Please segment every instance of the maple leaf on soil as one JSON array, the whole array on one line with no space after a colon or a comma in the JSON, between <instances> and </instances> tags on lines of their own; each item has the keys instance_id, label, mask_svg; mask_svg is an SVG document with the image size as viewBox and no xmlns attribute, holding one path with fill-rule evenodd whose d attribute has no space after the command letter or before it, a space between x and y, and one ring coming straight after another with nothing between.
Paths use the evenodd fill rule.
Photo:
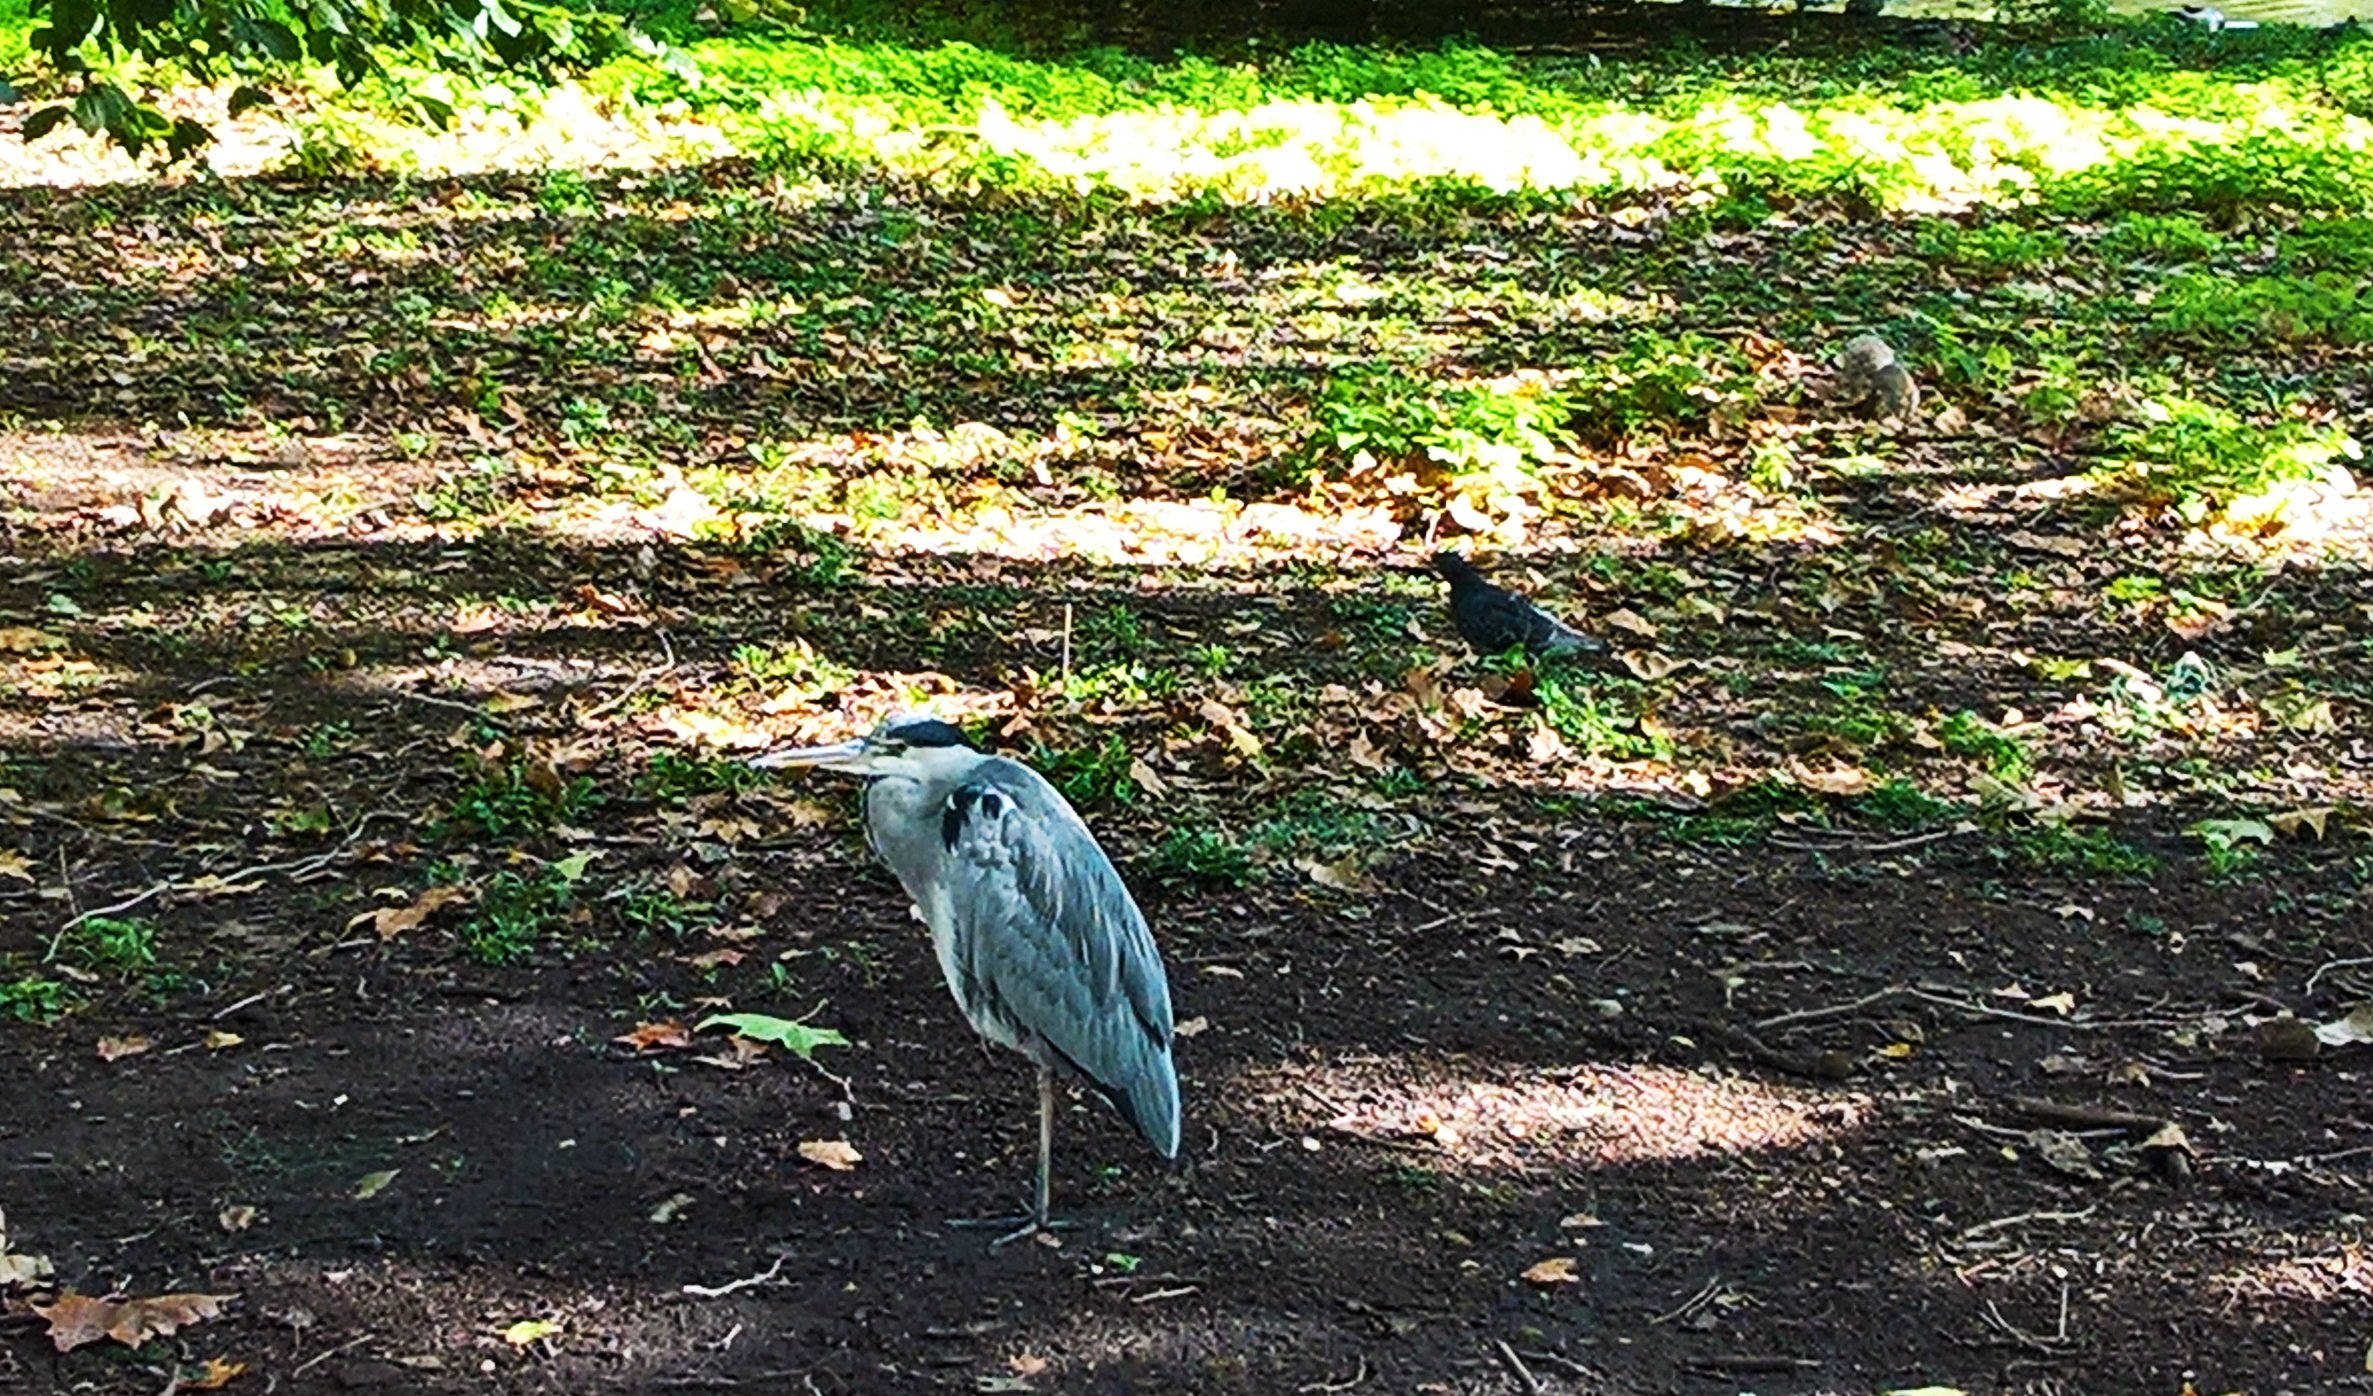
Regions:
<instances>
[{"instance_id":1,"label":"maple leaf on soil","mask_svg":"<svg viewBox=\"0 0 2373 1396\"><path fill-rule=\"evenodd\" d=\"M640 1024L631 1032L617 1036L613 1041L632 1047L638 1052L689 1046L691 1041L690 1033L680 1021L670 1019Z\"/></svg>"},{"instance_id":2,"label":"maple leaf on soil","mask_svg":"<svg viewBox=\"0 0 2373 1396\"><path fill-rule=\"evenodd\" d=\"M383 942L423 925L438 909L469 897L469 888L456 885L427 887L409 906L387 907L358 914L348 921L349 929L368 921Z\"/></svg>"},{"instance_id":3,"label":"maple leaf on soil","mask_svg":"<svg viewBox=\"0 0 2373 1396\"><path fill-rule=\"evenodd\" d=\"M31 1304L29 1309L48 1323L51 1340L61 1354L107 1338L136 1349L150 1339L220 1316L222 1305L238 1296L182 1293L123 1300L91 1298L68 1289L52 1305Z\"/></svg>"}]
</instances>

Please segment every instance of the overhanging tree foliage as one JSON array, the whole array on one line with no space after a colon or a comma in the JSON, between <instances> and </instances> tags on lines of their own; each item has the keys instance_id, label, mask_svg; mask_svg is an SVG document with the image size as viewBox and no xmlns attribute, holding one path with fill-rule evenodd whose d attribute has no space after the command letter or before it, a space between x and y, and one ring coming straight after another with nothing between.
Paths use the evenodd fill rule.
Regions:
<instances>
[{"instance_id":1,"label":"overhanging tree foliage","mask_svg":"<svg viewBox=\"0 0 2373 1396\"><path fill-rule=\"evenodd\" d=\"M394 65L411 65L468 77L510 70L547 80L565 69L604 58L643 38L619 16L527 0L31 0L32 13L43 22L31 34L31 48L68 87L61 100L31 113L23 126L26 140L38 139L71 120L87 134L105 133L135 155L161 146L171 160L186 156L211 139L203 124L171 116L101 72L102 65L126 56L174 65L207 82L230 76L241 81L229 104L232 115L272 100L262 85L307 63L326 65L349 88L370 80L394 82ZM407 85L403 95L430 119L442 123L453 115L449 103ZM0 100L15 96L0 83Z\"/></svg>"}]
</instances>

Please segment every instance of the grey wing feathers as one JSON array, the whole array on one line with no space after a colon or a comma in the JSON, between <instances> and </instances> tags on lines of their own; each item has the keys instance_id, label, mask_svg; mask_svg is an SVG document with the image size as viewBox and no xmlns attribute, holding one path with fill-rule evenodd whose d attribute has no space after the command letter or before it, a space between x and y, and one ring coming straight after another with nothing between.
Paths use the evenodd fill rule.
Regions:
<instances>
[{"instance_id":1,"label":"grey wing feathers","mask_svg":"<svg viewBox=\"0 0 2373 1396\"><path fill-rule=\"evenodd\" d=\"M1062 796L1027 766L1001 759L987 762L946 800L941 831L959 932L951 969L963 982L953 986L975 1022L991 1017L1027 1051L1039 1044L1091 1082L1164 1157L1175 1157L1180 1133L1179 1093L1171 1054L1173 1023L1166 973L1145 920L1109 860Z\"/></svg>"}]
</instances>

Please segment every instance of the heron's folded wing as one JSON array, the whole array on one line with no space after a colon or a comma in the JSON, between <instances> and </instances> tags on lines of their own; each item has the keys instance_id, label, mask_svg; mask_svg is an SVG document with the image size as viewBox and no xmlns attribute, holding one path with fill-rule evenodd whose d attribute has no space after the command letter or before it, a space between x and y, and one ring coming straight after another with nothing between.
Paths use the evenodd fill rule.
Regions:
<instances>
[{"instance_id":1,"label":"heron's folded wing","mask_svg":"<svg viewBox=\"0 0 2373 1396\"><path fill-rule=\"evenodd\" d=\"M1025 766L996 762L949 797L941 826L959 931L955 957L960 994L1026 1041L1035 1036L1087 1077L1165 1154L1175 1153L1178 1130L1177 1088L1171 1053L1173 1022L1166 973L1146 922L1109 860L1067 802Z\"/></svg>"}]
</instances>

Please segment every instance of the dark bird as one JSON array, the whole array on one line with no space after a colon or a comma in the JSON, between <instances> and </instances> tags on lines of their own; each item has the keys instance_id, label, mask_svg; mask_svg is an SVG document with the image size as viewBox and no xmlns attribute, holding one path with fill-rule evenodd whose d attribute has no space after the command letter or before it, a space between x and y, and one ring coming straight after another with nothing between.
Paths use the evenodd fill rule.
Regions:
<instances>
[{"instance_id":1,"label":"dark bird","mask_svg":"<svg viewBox=\"0 0 2373 1396\"><path fill-rule=\"evenodd\" d=\"M1518 646L1535 655L1605 655L1608 644L1574 629L1525 598L1486 580L1468 561L1456 553L1444 551L1435 555L1432 568L1450 583L1450 608L1454 624L1461 637L1479 654L1496 655Z\"/></svg>"},{"instance_id":2,"label":"dark bird","mask_svg":"<svg viewBox=\"0 0 2373 1396\"><path fill-rule=\"evenodd\" d=\"M1028 1057L1039 1070L1039 1133L1034 1192L1026 1213L990 1224L1018 1224L998 1246L1046 1228L1057 1075L1084 1081L1117 1110L1162 1157L1175 1158L1181 1139L1181 1095L1172 1057L1174 1025L1165 969L1146 922L1115 868L1066 798L1029 766L977 750L959 729L941 720L904 715L889 718L866 737L834 745L775 752L752 760L759 767L815 767L862 777L868 842L911 898L931 932L938 963L961 1012L979 1035Z\"/></svg>"}]
</instances>

